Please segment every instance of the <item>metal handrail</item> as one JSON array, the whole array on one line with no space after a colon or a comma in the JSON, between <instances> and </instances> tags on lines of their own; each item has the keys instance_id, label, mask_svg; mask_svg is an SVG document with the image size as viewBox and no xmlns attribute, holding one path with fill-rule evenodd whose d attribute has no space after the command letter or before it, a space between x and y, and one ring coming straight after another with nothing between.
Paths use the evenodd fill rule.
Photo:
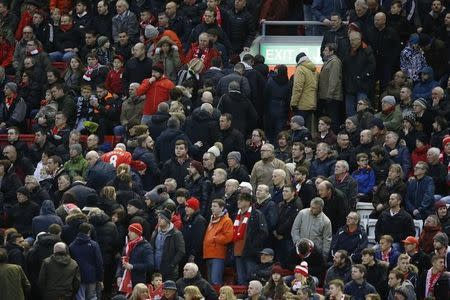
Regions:
<instances>
[{"instance_id":1,"label":"metal handrail","mask_svg":"<svg viewBox=\"0 0 450 300\"><path fill-rule=\"evenodd\" d=\"M261 22L262 26L262 36L265 36L266 34L266 25L311 25L315 26L322 25L326 25L325 23L318 21L266 21L268 20Z\"/></svg>"}]
</instances>

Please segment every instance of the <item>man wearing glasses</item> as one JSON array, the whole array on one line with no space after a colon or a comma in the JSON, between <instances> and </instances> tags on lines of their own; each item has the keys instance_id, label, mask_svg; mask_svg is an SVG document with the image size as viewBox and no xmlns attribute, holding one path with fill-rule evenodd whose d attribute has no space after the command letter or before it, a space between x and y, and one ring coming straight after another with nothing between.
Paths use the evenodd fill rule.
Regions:
<instances>
[{"instance_id":1,"label":"man wearing glasses","mask_svg":"<svg viewBox=\"0 0 450 300\"><path fill-rule=\"evenodd\" d=\"M426 219L428 215L432 214L434 211L434 192L435 188L433 179L427 175L428 167L427 163L421 161L416 164L414 168L414 178L408 182L407 189L406 200L405 198L406 210L416 219Z\"/></svg>"}]
</instances>

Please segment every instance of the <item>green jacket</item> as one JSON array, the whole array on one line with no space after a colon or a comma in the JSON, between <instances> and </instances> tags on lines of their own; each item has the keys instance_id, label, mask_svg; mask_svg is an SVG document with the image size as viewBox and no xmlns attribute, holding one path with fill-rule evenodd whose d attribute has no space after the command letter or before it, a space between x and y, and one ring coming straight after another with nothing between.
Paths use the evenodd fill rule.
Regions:
<instances>
[{"instance_id":1,"label":"green jacket","mask_svg":"<svg viewBox=\"0 0 450 300\"><path fill-rule=\"evenodd\" d=\"M386 130L389 131L394 131L398 133L400 133L400 132L402 128L402 123L403 121L402 114L398 106L397 106L394 111L393 111L388 114L387 115L382 112L376 114L375 117L380 119L382 120Z\"/></svg>"},{"instance_id":2,"label":"green jacket","mask_svg":"<svg viewBox=\"0 0 450 300\"><path fill-rule=\"evenodd\" d=\"M29 290L31 287L30 283L25 274L23 270L19 265L0 263L0 288L1 294L0 298L3 299L25 300L25 292Z\"/></svg>"},{"instance_id":3,"label":"green jacket","mask_svg":"<svg viewBox=\"0 0 450 300\"><path fill-rule=\"evenodd\" d=\"M73 158L72 158L65 163L64 166L65 171L69 174L72 179L76 176L81 176L86 179L86 173L89 166L89 165L86 159L80 154L79 155Z\"/></svg>"}]
</instances>

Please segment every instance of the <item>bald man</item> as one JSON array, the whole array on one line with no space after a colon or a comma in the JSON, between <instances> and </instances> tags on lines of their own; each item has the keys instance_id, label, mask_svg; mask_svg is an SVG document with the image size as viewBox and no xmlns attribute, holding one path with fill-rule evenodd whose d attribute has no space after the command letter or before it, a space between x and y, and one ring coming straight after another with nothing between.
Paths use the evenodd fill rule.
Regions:
<instances>
[{"instance_id":1,"label":"bald man","mask_svg":"<svg viewBox=\"0 0 450 300\"><path fill-rule=\"evenodd\" d=\"M98 192L111 180L115 177L115 167L111 164L103 162L100 158L99 154L95 151L91 151L86 154L86 160L88 161L89 167L86 176L87 181L86 185L94 189Z\"/></svg>"},{"instance_id":2,"label":"bald man","mask_svg":"<svg viewBox=\"0 0 450 300\"><path fill-rule=\"evenodd\" d=\"M39 284L42 294L42 299L71 299L76 292L77 292L80 285L80 273L78 264L70 256L68 252L68 248L66 244L61 242L59 242L54 245L53 251L53 255L43 260L43 261L39 275Z\"/></svg>"},{"instance_id":3,"label":"bald man","mask_svg":"<svg viewBox=\"0 0 450 300\"><path fill-rule=\"evenodd\" d=\"M399 57L401 49L400 38L397 32L392 27L386 26L386 14L382 12L377 12L374 17L374 27L369 28L368 31L367 41L373 49L376 61L376 80L380 80L382 91L386 88L387 84L392 78L393 71L398 69L397 64L398 66Z\"/></svg>"},{"instance_id":4,"label":"bald man","mask_svg":"<svg viewBox=\"0 0 450 300\"><path fill-rule=\"evenodd\" d=\"M140 83L146 78L151 77L152 71L152 65L153 63L151 59L146 56L145 45L142 43L137 43L132 49L133 57L126 62L122 79L124 86L128 87L130 84L135 82Z\"/></svg>"}]
</instances>

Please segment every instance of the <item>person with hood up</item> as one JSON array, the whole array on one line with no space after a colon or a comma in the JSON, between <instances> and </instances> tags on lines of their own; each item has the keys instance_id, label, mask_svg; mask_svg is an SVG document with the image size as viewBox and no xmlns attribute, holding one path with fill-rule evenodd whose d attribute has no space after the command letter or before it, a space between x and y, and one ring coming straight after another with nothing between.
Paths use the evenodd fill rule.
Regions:
<instances>
[{"instance_id":1,"label":"person with hood up","mask_svg":"<svg viewBox=\"0 0 450 300\"><path fill-rule=\"evenodd\" d=\"M47 232L50 225L57 224L63 227L63 223L60 217L56 215L54 204L51 200L45 200L42 204L39 216L35 216L32 220L32 231L34 238L38 233L42 232Z\"/></svg>"},{"instance_id":2,"label":"person with hood up","mask_svg":"<svg viewBox=\"0 0 450 300\"><path fill-rule=\"evenodd\" d=\"M177 75L177 71L181 65L180 57L176 43L167 36L163 36L156 45L155 52L152 58L153 62L157 63L158 62L162 62L164 66L164 73L171 81L175 82Z\"/></svg>"},{"instance_id":3,"label":"person with hood up","mask_svg":"<svg viewBox=\"0 0 450 300\"><path fill-rule=\"evenodd\" d=\"M61 242L59 242L54 245L52 255L43 261L39 274L39 285L41 288L43 299L73 299L80 285L80 271L77 262L70 257L67 245Z\"/></svg>"},{"instance_id":4,"label":"person with hood up","mask_svg":"<svg viewBox=\"0 0 450 300\"><path fill-rule=\"evenodd\" d=\"M294 77L290 106L295 115L300 115L304 117L306 126L307 127L311 128L312 114L316 110L317 100L316 92L317 90L317 79L316 68L305 53L302 52L297 55L296 60L297 65Z\"/></svg>"},{"instance_id":5,"label":"person with hood up","mask_svg":"<svg viewBox=\"0 0 450 300\"><path fill-rule=\"evenodd\" d=\"M410 36L409 41L405 48L401 51L400 56L400 67L407 77L411 78L414 82L418 82L420 79L420 74L421 70L427 66L427 63L424 55L420 48L419 43L419 35L415 33Z\"/></svg>"},{"instance_id":6,"label":"person with hood up","mask_svg":"<svg viewBox=\"0 0 450 300\"><path fill-rule=\"evenodd\" d=\"M69 244L74 241L79 231L79 226L83 223L88 221L86 215L82 213L80 209L79 208L75 206L75 207L70 209L68 215L65 220L65 224L62 229L61 239L68 244Z\"/></svg>"},{"instance_id":7,"label":"person with hood up","mask_svg":"<svg viewBox=\"0 0 450 300\"><path fill-rule=\"evenodd\" d=\"M415 85L412 91L413 99L422 98L427 99L431 99L431 94L434 87L440 86L438 82L434 80L434 73L432 68L428 66L427 66L423 68L422 68L419 74L420 75L420 79Z\"/></svg>"},{"instance_id":8,"label":"person with hood up","mask_svg":"<svg viewBox=\"0 0 450 300\"><path fill-rule=\"evenodd\" d=\"M8 215L11 227L16 228L18 232L22 233L24 237L32 236L32 220L35 216L39 215L39 206L34 202L30 200L31 195L29 191L25 187L21 187L16 191L17 199L17 203L12 207L10 212Z\"/></svg>"},{"instance_id":9,"label":"person with hood up","mask_svg":"<svg viewBox=\"0 0 450 300\"><path fill-rule=\"evenodd\" d=\"M252 129L256 127L257 115L255 108L252 103L241 91L240 82L233 81L228 84L228 93L222 96L217 107L223 113L229 113L232 115L234 122L234 128L239 130L243 134L246 136L250 131Z\"/></svg>"}]
</instances>

